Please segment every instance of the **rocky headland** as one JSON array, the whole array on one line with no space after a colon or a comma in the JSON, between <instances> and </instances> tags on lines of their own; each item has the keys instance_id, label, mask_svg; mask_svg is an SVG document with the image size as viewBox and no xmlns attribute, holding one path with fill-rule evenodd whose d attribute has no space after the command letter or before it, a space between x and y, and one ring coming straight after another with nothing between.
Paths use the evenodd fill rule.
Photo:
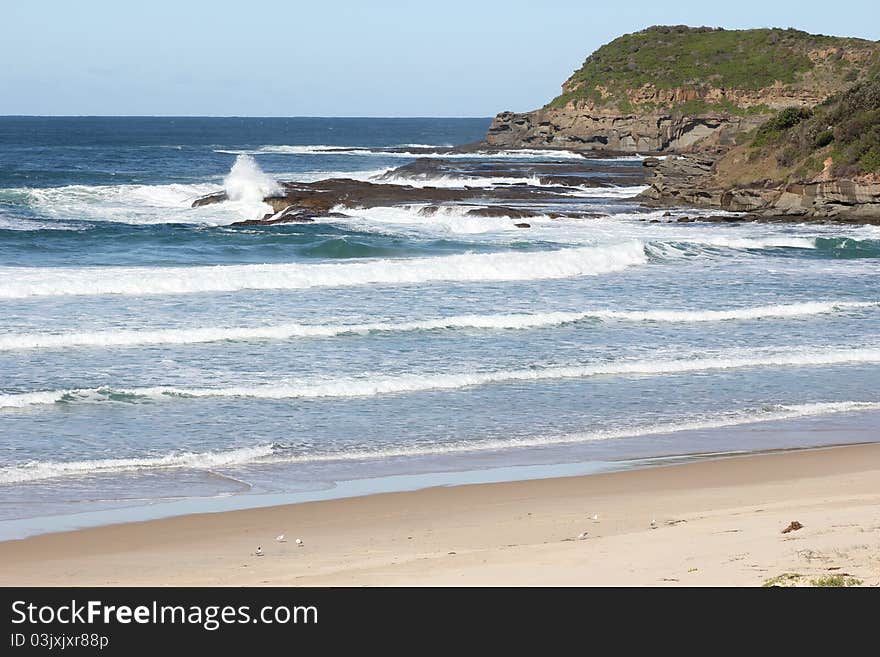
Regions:
<instances>
[{"instance_id":1,"label":"rocky headland","mask_svg":"<svg viewBox=\"0 0 880 657\"><path fill-rule=\"evenodd\" d=\"M561 95L539 110L523 113L503 112L495 117L484 140L487 147L566 148L587 151L669 154L665 161L653 161L650 189L640 197L647 205L694 206L749 213L755 218L880 222L880 43L776 29L740 30L658 26L621 37L598 49L563 85Z\"/></svg>"},{"instance_id":2,"label":"rocky headland","mask_svg":"<svg viewBox=\"0 0 880 657\"><path fill-rule=\"evenodd\" d=\"M506 216L516 220L547 213L546 205L562 205L556 216L584 216L571 189L610 186L648 186L638 199L647 206L696 207L746 213L748 219L841 221L880 224L880 42L810 34L792 29L729 30L678 26L657 26L618 38L596 50L562 86L562 94L542 108L528 113L501 112L492 122L483 142L455 147L402 147L371 150L414 156L415 161L370 181L339 179L307 183L283 183L282 192L264 199L273 212L241 224L304 222L350 209L421 204L426 212L443 205L463 205L472 216ZM513 158L462 159L455 156L490 155L511 149L566 150L575 157L520 160ZM595 159L623 154L660 155L610 175L608 166L596 166ZM223 192L196 200L194 206L226 200ZM466 181L460 185L443 185L450 177ZM489 177L497 182L478 184Z\"/></svg>"}]
</instances>

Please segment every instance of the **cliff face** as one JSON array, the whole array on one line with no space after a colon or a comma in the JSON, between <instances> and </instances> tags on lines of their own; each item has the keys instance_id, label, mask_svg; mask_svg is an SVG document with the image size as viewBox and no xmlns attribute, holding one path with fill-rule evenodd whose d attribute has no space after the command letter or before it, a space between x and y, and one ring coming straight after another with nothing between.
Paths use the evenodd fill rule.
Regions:
<instances>
[{"instance_id":1,"label":"cliff face","mask_svg":"<svg viewBox=\"0 0 880 657\"><path fill-rule=\"evenodd\" d=\"M504 112L495 117L484 140L487 146L499 148L531 147L628 152L684 152L732 146L735 134L755 128L781 108L812 106L858 82L880 67L880 44L863 40L811 35L793 30L755 30L729 31L706 28L656 27L618 38L595 52L563 85L562 94L542 109L526 113Z\"/></svg>"},{"instance_id":2,"label":"cliff face","mask_svg":"<svg viewBox=\"0 0 880 657\"><path fill-rule=\"evenodd\" d=\"M862 223L880 223L880 177L874 176L793 182L767 180L763 183L743 184L731 183L718 173L719 158L706 155L690 154L669 157L655 168L649 189L640 196L645 204L657 206L690 206L714 208L734 212L747 212L761 218L794 218L828 220Z\"/></svg>"},{"instance_id":3,"label":"cliff face","mask_svg":"<svg viewBox=\"0 0 880 657\"><path fill-rule=\"evenodd\" d=\"M655 205L694 205L749 212L766 217L783 216L880 223L880 75L876 75L810 109L788 109L777 114L739 144L720 153L668 157L657 165L643 200Z\"/></svg>"},{"instance_id":4,"label":"cliff face","mask_svg":"<svg viewBox=\"0 0 880 657\"><path fill-rule=\"evenodd\" d=\"M685 152L697 146L704 148L717 145L731 145L735 134L753 128L763 122L764 116L741 117L717 113L706 113L690 116L675 115L667 111L653 111L640 114L624 114L608 109L592 107L565 107L560 109L549 108L521 114L503 112L495 117L487 132L485 143L492 148L558 148L633 153L668 152Z\"/></svg>"}]
</instances>

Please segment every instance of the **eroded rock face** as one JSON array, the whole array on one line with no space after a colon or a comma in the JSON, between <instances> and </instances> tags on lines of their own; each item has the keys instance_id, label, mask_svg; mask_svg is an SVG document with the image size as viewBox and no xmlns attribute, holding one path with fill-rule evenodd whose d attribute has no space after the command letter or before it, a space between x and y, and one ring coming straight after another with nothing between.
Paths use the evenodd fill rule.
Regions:
<instances>
[{"instance_id":1,"label":"eroded rock face","mask_svg":"<svg viewBox=\"0 0 880 657\"><path fill-rule=\"evenodd\" d=\"M647 204L657 206L689 206L708 207L735 212L747 212L759 218L798 218L860 223L880 224L880 182L843 179L786 184L769 181L764 184L745 187L729 187L717 178L716 169L717 155L695 155L670 156L656 167L648 189L639 198Z\"/></svg>"},{"instance_id":2,"label":"eroded rock face","mask_svg":"<svg viewBox=\"0 0 880 657\"><path fill-rule=\"evenodd\" d=\"M491 148L559 148L617 153L651 153L684 152L733 143L735 134L759 126L768 117L761 115L743 117L721 114L710 114L694 116L679 116L663 111L643 113L625 114L588 106L580 107L573 104L561 109L547 108L527 113L502 112L496 116L488 130L485 141Z\"/></svg>"}]
</instances>

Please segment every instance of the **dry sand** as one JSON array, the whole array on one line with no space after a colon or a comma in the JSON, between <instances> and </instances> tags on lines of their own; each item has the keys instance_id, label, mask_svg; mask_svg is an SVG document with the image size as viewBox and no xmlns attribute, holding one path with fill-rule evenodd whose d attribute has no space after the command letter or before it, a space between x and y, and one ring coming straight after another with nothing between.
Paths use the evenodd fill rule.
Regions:
<instances>
[{"instance_id":1,"label":"dry sand","mask_svg":"<svg viewBox=\"0 0 880 657\"><path fill-rule=\"evenodd\" d=\"M827 575L844 575L874 586L880 584L880 443L827 449L756 455L588 476L439 488L249 510L187 516L53 534L0 543L0 585L759 585L786 572L801 575L787 582L802 586ZM793 520L804 528L785 534L780 532ZM274 541L280 532L288 535L288 543ZM260 544L265 556L252 554Z\"/></svg>"}]
</instances>

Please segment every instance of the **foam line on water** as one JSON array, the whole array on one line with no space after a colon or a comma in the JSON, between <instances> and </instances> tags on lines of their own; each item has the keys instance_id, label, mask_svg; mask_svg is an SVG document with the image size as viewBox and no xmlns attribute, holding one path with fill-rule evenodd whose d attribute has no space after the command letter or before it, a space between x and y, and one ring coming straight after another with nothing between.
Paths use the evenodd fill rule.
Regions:
<instances>
[{"instance_id":1,"label":"foam line on water","mask_svg":"<svg viewBox=\"0 0 880 657\"><path fill-rule=\"evenodd\" d=\"M277 154L298 155L329 155L395 157L411 159L430 157L446 159L522 159L553 160L567 159L584 160L583 156L579 153L571 151L550 149L508 149L495 151L450 152L423 150L417 151L395 150L357 146L313 145L268 145L249 150L219 149L214 152L241 155ZM406 144L401 148L416 148L423 149L437 148L437 146L414 144ZM638 161L638 157L618 159Z\"/></svg>"},{"instance_id":2,"label":"foam line on water","mask_svg":"<svg viewBox=\"0 0 880 657\"><path fill-rule=\"evenodd\" d=\"M188 469L207 470L233 468L248 465L290 463L312 463L412 457L542 447L641 437L691 431L704 430L849 412L880 410L880 403L867 401L843 401L785 405L781 404L755 409L748 409L709 416L635 426L560 435L540 435L503 439L456 441L411 447L387 447L352 449L336 452L303 452L273 445L266 445L200 453L178 452L158 456L72 461L35 461L0 468L0 486L69 477L122 474L143 471L171 469Z\"/></svg>"},{"instance_id":3,"label":"foam line on water","mask_svg":"<svg viewBox=\"0 0 880 657\"><path fill-rule=\"evenodd\" d=\"M139 296L226 292L245 290L285 290L379 284L392 285L447 281L451 282L540 280L604 274L647 263L648 259L642 243L632 240L623 243L545 251L481 254L466 254L420 258L378 259L365 262L204 266L186 267L118 267L50 268L0 267L0 299L81 295L120 295Z\"/></svg>"},{"instance_id":4,"label":"foam line on water","mask_svg":"<svg viewBox=\"0 0 880 657\"><path fill-rule=\"evenodd\" d=\"M368 374L336 378L290 380L254 385L244 385L216 388L158 386L134 388L90 388L0 395L0 409L19 409L31 406L59 403L98 402L122 398L130 402L139 398L157 400L176 398L247 398L272 400L368 397L445 390L455 390L492 384L525 383L565 379L580 379L601 376L656 376L753 368L808 367L880 363L880 347L860 348L826 347L796 351L790 348L726 352L721 355L706 357L693 356L675 359L618 360L595 364L541 367L522 369L432 374Z\"/></svg>"},{"instance_id":5,"label":"foam line on water","mask_svg":"<svg viewBox=\"0 0 880 657\"><path fill-rule=\"evenodd\" d=\"M300 338L326 338L347 335L365 335L376 332L399 332L468 329L499 330L521 330L551 327L588 320L639 322L686 323L802 317L880 306L880 302L838 302L812 302L718 310L667 310L623 311L599 309L576 312L513 313L509 314L463 315L402 322L382 322L339 324L315 324L285 323L267 326L180 328L149 330L141 329L62 333L58 334L40 333L0 335L0 351L81 347L123 347L145 345L180 345L232 341L264 341Z\"/></svg>"}]
</instances>

